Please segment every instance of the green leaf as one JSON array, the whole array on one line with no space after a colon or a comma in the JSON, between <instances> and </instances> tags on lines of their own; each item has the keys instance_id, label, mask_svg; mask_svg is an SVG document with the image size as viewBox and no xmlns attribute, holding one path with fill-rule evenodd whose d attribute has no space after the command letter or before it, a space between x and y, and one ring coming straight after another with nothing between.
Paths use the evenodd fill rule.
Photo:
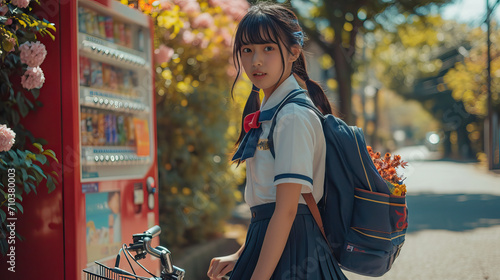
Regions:
<instances>
[{"instance_id":1,"label":"green leaf","mask_svg":"<svg viewBox=\"0 0 500 280\"><path fill-rule=\"evenodd\" d=\"M19 159L22 160L26 158L27 156L26 152L19 150L17 150L17 154L19 155Z\"/></svg>"},{"instance_id":2,"label":"green leaf","mask_svg":"<svg viewBox=\"0 0 500 280\"><path fill-rule=\"evenodd\" d=\"M6 218L6 214L1 208L0 210L0 217L3 225L4 221L5 223Z\"/></svg>"},{"instance_id":3,"label":"green leaf","mask_svg":"<svg viewBox=\"0 0 500 280\"><path fill-rule=\"evenodd\" d=\"M29 109L31 110L35 108L33 103L28 99L25 99L25 101L27 104Z\"/></svg>"},{"instance_id":4,"label":"green leaf","mask_svg":"<svg viewBox=\"0 0 500 280\"><path fill-rule=\"evenodd\" d=\"M41 154L44 150L41 144L39 143L33 143L33 147L34 146L38 149Z\"/></svg>"},{"instance_id":5,"label":"green leaf","mask_svg":"<svg viewBox=\"0 0 500 280\"><path fill-rule=\"evenodd\" d=\"M20 114L21 112L22 117L26 117L26 116L29 112L29 110L25 103L24 98L24 97L21 92L18 92L18 94L16 98L17 103L19 110Z\"/></svg>"},{"instance_id":6,"label":"green leaf","mask_svg":"<svg viewBox=\"0 0 500 280\"><path fill-rule=\"evenodd\" d=\"M31 190L29 185L26 183L23 184L24 188L24 192L27 194L29 194Z\"/></svg>"},{"instance_id":7,"label":"green leaf","mask_svg":"<svg viewBox=\"0 0 500 280\"><path fill-rule=\"evenodd\" d=\"M49 193L50 193L56 189L56 185L55 185L52 177L50 176L48 176L47 181L47 186Z\"/></svg>"},{"instance_id":8,"label":"green leaf","mask_svg":"<svg viewBox=\"0 0 500 280\"><path fill-rule=\"evenodd\" d=\"M49 156L53 159L58 163L59 163L58 158L57 160L56 155L54 151L50 149L46 149L48 150L45 150L42 154Z\"/></svg>"},{"instance_id":9,"label":"green leaf","mask_svg":"<svg viewBox=\"0 0 500 280\"><path fill-rule=\"evenodd\" d=\"M9 149L8 153L11 158L12 158L12 162L14 166L16 166L20 165L19 160L17 155L14 151L10 150Z\"/></svg>"},{"instance_id":10,"label":"green leaf","mask_svg":"<svg viewBox=\"0 0 500 280\"><path fill-rule=\"evenodd\" d=\"M45 164L47 161L47 157L45 155L41 154L35 154L36 158L36 160L40 162L41 164Z\"/></svg>"},{"instance_id":11,"label":"green leaf","mask_svg":"<svg viewBox=\"0 0 500 280\"><path fill-rule=\"evenodd\" d=\"M36 185L30 182L29 184L28 182L28 184L34 192L36 195L37 193Z\"/></svg>"},{"instance_id":12,"label":"green leaf","mask_svg":"<svg viewBox=\"0 0 500 280\"><path fill-rule=\"evenodd\" d=\"M24 210L21 204L17 202L15 202L15 204L17 207L21 212L22 214Z\"/></svg>"},{"instance_id":13,"label":"green leaf","mask_svg":"<svg viewBox=\"0 0 500 280\"><path fill-rule=\"evenodd\" d=\"M40 89L32 89L31 92L32 94L35 98L36 99L39 97L40 93Z\"/></svg>"},{"instance_id":14,"label":"green leaf","mask_svg":"<svg viewBox=\"0 0 500 280\"><path fill-rule=\"evenodd\" d=\"M27 171L23 168L21 169L22 177L22 182L24 182L28 181L29 178L28 177Z\"/></svg>"},{"instance_id":15,"label":"green leaf","mask_svg":"<svg viewBox=\"0 0 500 280\"><path fill-rule=\"evenodd\" d=\"M19 123L20 119L19 113L15 110L12 110L11 113L12 118L13 126L15 126Z\"/></svg>"},{"instance_id":16,"label":"green leaf","mask_svg":"<svg viewBox=\"0 0 500 280\"><path fill-rule=\"evenodd\" d=\"M34 164L33 163L32 168L36 171L35 173L35 177L37 177L37 182L40 182L41 181L40 177L37 176L37 174L38 174L44 178L47 179L47 177L43 171L38 165Z\"/></svg>"}]
</instances>

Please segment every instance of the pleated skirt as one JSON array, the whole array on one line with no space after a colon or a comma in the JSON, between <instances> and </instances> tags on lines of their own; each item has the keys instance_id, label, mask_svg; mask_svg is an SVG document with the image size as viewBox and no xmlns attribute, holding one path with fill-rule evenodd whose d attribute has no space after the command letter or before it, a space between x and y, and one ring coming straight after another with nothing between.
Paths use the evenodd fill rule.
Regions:
<instances>
[{"instance_id":1,"label":"pleated skirt","mask_svg":"<svg viewBox=\"0 0 500 280\"><path fill-rule=\"evenodd\" d=\"M276 280L289 279L297 280L302 279L314 280L347 279L339 267L307 206L308 205L299 204L296 217L290 231L288 239L282 255L271 278ZM246 240L245 247L232 272L229 280L239 280L250 279L256 266L269 222L273 214L275 207L275 203L269 203L250 208L252 214L251 223L248 230Z\"/></svg>"}]
</instances>

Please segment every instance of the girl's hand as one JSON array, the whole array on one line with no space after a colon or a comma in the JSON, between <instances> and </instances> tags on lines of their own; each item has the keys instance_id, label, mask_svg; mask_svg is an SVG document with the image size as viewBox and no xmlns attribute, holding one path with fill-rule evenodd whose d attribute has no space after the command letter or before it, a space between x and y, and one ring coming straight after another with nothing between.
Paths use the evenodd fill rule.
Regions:
<instances>
[{"instance_id":1,"label":"girl's hand","mask_svg":"<svg viewBox=\"0 0 500 280\"><path fill-rule=\"evenodd\" d=\"M222 257L217 257L212 259L210 265L207 275L211 280L222 279L228 272L232 271L239 257L239 253L234 253L234 254Z\"/></svg>"}]
</instances>

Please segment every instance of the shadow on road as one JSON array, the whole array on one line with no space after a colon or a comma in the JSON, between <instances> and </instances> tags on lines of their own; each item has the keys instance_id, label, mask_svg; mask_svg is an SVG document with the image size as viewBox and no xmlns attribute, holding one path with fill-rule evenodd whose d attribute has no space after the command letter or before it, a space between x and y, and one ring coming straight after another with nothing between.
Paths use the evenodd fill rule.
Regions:
<instances>
[{"instance_id":1,"label":"shadow on road","mask_svg":"<svg viewBox=\"0 0 500 280\"><path fill-rule=\"evenodd\" d=\"M489 195L485 194L420 194L418 195L407 195L407 199L409 223L408 233L412 233L427 229L441 229L455 231L471 230L480 227L487 227L495 225L500 225L500 196Z\"/></svg>"}]
</instances>

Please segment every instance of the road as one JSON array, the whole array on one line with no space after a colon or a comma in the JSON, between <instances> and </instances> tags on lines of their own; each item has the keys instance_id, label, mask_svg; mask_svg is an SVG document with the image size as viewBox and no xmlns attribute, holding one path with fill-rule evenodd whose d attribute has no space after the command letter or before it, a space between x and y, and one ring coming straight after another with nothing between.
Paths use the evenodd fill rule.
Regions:
<instances>
[{"instance_id":1,"label":"road","mask_svg":"<svg viewBox=\"0 0 500 280\"><path fill-rule=\"evenodd\" d=\"M411 147L398 151L411 164L405 173L408 192L407 201L409 212L409 229L402 252L390 271L379 279L390 280L438 280L484 279L493 280L500 280L500 175L488 171L476 163L464 163L440 160L436 160L436 154L430 153L423 147ZM345 272L350 280L375 279Z\"/></svg>"}]
</instances>

